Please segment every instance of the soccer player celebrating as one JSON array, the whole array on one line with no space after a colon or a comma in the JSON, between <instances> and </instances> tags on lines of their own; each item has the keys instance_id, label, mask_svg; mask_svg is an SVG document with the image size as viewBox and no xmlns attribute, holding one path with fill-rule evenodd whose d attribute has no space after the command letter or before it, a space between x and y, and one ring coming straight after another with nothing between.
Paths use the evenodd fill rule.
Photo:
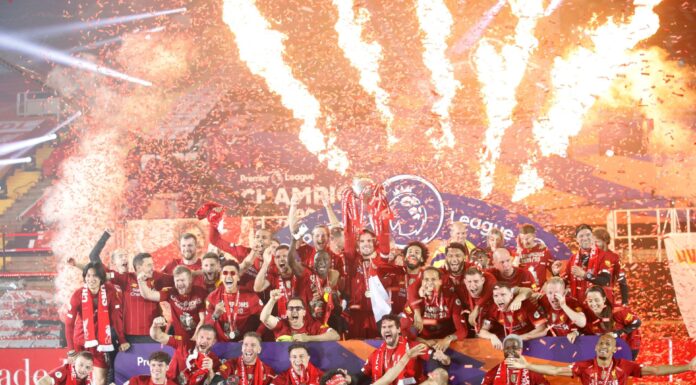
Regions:
<instances>
[{"instance_id":1,"label":"soccer player celebrating","mask_svg":"<svg viewBox=\"0 0 696 385\"><path fill-rule=\"evenodd\" d=\"M292 343L288 349L290 363L291 367L287 370L276 377L272 384L275 385L318 385L323 372L314 366L310 361L309 351L305 345L300 343Z\"/></svg>"},{"instance_id":2,"label":"soccer player celebrating","mask_svg":"<svg viewBox=\"0 0 696 385\"><path fill-rule=\"evenodd\" d=\"M220 283L220 278L221 264L220 257L217 253L209 252L202 257L201 275L195 275L194 278L193 285L196 286L204 287L209 294L216 289Z\"/></svg>"},{"instance_id":3,"label":"soccer player celebrating","mask_svg":"<svg viewBox=\"0 0 696 385\"><path fill-rule=\"evenodd\" d=\"M530 271L534 279L536 286L540 288L544 285L547 277L547 271L551 272L555 277L560 274L562 266L562 262L555 259L545 244L536 238L536 228L530 224L524 224L519 228L517 255L519 259L519 268Z\"/></svg>"},{"instance_id":4,"label":"soccer player celebrating","mask_svg":"<svg viewBox=\"0 0 696 385\"><path fill-rule=\"evenodd\" d=\"M598 248L595 244L591 227L583 224L576 228L576 240L579 246L578 252L572 256L569 260L564 273L564 277L569 284L570 291L570 295L584 303L586 291L590 286L595 285L606 287L611 284L611 272L612 262L606 258L605 252Z\"/></svg>"},{"instance_id":5,"label":"soccer player celebrating","mask_svg":"<svg viewBox=\"0 0 696 385\"><path fill-rule=\"evenodd\" d=\"M453 341L467 337L468 331L460 300L454 295L442 289L441 271L433 267L427 267L423 272L423 279L419 292L420 302L416 305L421 308L423 320L423 330L418 333L419 339L436 350L445 351ZM410 325L405 320L403 327L409 329Z\"/></svg>"},{"instance_id":6,"label":"soccer player celebrating","mask_svg":"<svg viewBox=\"0 0 696 385\"><path fill-rule=\"evenodd\" d=\"M108 274L112 277L111 282L119 286L123 289L124 320L126 337L135 341L152 342L147 338L152 320L161 314L160 304L144 299L140 290L137 277L142 275L147 278L146 283L148 287L157 290L161 290L165 287L174 287L173 277L154 270L154 265L152 256L147 253L139 253L133 257L132 264L136 272L129 272L124 274L112 271Z\"/></svg>"},{"instance_id":7,"label":"soccer player celebrating","mask_svg":"<svg viewBox=\"0 0 696 385\"><path fill-rule=\"evenodd\" d=\"M286 309L289 298L297 296L300 294L299 287L302 280L301 275L304 271L299 265L294 256L291 257L288 250L284 247L279 247L275 249L272 246L264 250L262 264L256 276L253 287L255 292L261 293L267 290L268 288L280 290L281 296L278 302L278 314L284 314ZM275 270L271 270L271 263L275 262ZM290 247L293 248L293 243Z\"/></svg>"},{"instance_id":8,"label":"soccer player celebrating","mask_svg":"<svg viewBox=\"0 0 696 385\"><path fill-rule=\"evenodd\" d=\"M326 325L322 326L319 322L311 318L306 318L306 311L304 302L300 298L294 297L289 299L285 315L287 316L282 319L272 315L273 308L282 295L279 289L271 290L269 301L264 306L260 316L261 322L274 332L277 341L293 341L304 342L327 341L337 341L339 337L338 333Z\"/></svg>"},{"instance_id":9,"label":"soccer player celebrating","mask_svg":"<svg viewBox=\"0 0 696 385\"><path fill-rule=\"evenodd\" d=\"M545 316L549 330L548 336L566 336L572 344L580 333L579 329L584 328L586 324L587 320L581 303L572 297L566 294L566 289L565 282L559 277L553 277L546 282L544 289L544 294L539 303Z\"/></svg>"},{"instance_id":10,"label":"soccer player celebrating","mask_svg":"<svg viewBox=\"0 0 696 385\"><path fill-rule=\"evenodd\" d=\"M537 385L550 385L544 376L526 369L512 369L508 367L505 360L487 372L481 384L482 385L514 385L518 384ZM523 341L521 337L515 334L509 334L503 341L503 351L505 359L511 358L516 359L521 357L523 346Z\"/></svg>"},{"instance_id":11,"label":"soccer player celebrating","mask_svg":"<svg viewBox=\"0 0 696 385\"><path fill-rule=\"evenodd\" d=\"M628 307L614 307L606 295L604 288L598 286L594 286L587 290L586 299L586 307L587 323L583 332L590 334L598 334L611 333L616 337L620 337L625 340L631 349L634 360L637 356L640 348L641 338L639 328L641 324L641 320Z\"/></svg>"},{"instance_id":12,"label":"soccer player celebrating","mask_svg":"<svg viewBox=\"0 0 696 385\"><path fill-rule=\"evenodd\" d=\"M613 288L615 282L619 283L621 298L621 302L624 306L628 305L629 299L629 289L626 278L624 267L620 260L620 256L609 249L609 244L611 241L611 237L608 231L603 228L595 228L593 232L593 236L596 246L607 254L608 258L612 263L611 273L612 279L609 286Z\"/></svg>"},{"instance_id":13,"label":"soccer player celebrating","mask_svg":"<svg viewBox=\"0 0 696 385\"><path fill-rule=\"evenodd\" d=\"M604 334L599 339L595 347L596 358L584 361L576 362L571 365L559 366L529 363L521 356L517 358L508 358L506 362L507 366L516 369L525 369L545 375L572 377L578 378L582 385L600 385L604 384L627 385L629 377L658 376L677 374L689 371L696 371L696 357L691 360L689 364L679 365L644 366L630 360L616 359L612 356L617 350L615 338L610 334Z\"/></svg>"},{"instance_id":14,"label":"soccer player celebrating","mask_svg":"<svg viewBox=\"0 0 696 385\"><path fill-rule=\"evenodd\" d=\"M150 335L152 339L161 344L173 347L175 350L174 358L167 371L167 378L176 381L181 385L201 385L212 380L220 365L219 358L210 350L216 341L214 328L210 325L202 325L195 334L195 341L191 340L186 342L179 336L169 336L161 329L166 326L166 320L162 317L157 317L153 322L150 331Z\"/></svg>"},{"instance_id":15,"label":"soccer player celebrating","mask_svg":"<svg viewBox=\"0 0 696 385\"><path fill-rule=\"evenodd\" d=\"M166 375L171 359L170 355L162 351L156 351L149 356L148 360L148 364L150 372L150 375L140 375L132 377L122 385L177 385L177 383L170 379L168 379Z\"/></svg>"},{"instance_id":16,"label":"soccer player celebrating","mask_svg":"<svg viewBox=\"0 0 696 385\"><path fill-rule=\"evenodd\" d=\"M252 291L255 279L262 262L262 256L265 249L271 245L272 235L268 229L258 229L254 234L254 241L251 248L239 245L232 244L222 238L221 231L224 213L222 206L213 202L207 202L197 210L196 215L199 220L207 219L209 223L209 243L226 253L230 254L239 264L241 277L238 285L246 291Z\"/></svg>"},{"instance_id":17,"label":"soccer player celebrating","mask_svg":"<svg viewBox=\"0 0 696 385\"><path fill-rule=\"evenodd\" d=\"M452 222L450 226L450 237L446 244L438 248L431 262L431 266L442 268L445 264L447 248L451 243L457 243L461 245L466 249L465 254L469 255L471 251L475 248L474 244L467 240L468 232L468 225L462 222Z\"/></svg>"},{"instance_id":18,"label":"soccer player celebrating","mask_svg":"<svg viewBox=\"0 0 696 385\"><path fill-rule=\"evenodd\" d=\"M202 324L205 313L205 302L208 294L206 289L202 287L192 285L193 280L192 273L186 266L181 265L174 268L174 288L170 287L164 288L159 291L151 289L147 283L147 275L143 273L138 274L138 284L143 298L157 303L161 302L165 302L169 304L172 312L172 322L174 329L174 334L183 337L185 342L192 338L198 326Z\"/></svg>"},{"instance_id":19,"label":"soccer player celebrating","mask_svg":"<svg viewBox=\"0 0 696 385\"><path fill-rule=\"evenodd\" d=\"M410 360L392 381L392 385L396 385L399 382L403 381L407 383L411 381L420 382L424 380L424 361L428 360L429 355L425 344L414 343L401 335L399 318L394 315L384 315L379 323L381 336L384 341L380 347L372 352L362 369L360 375L370 379L375 382L384 377L387 372L405 356L417 349L422 353L411 356L417 360ZM450 365L450 358L441 351L435 351L432 358L446 365Z\"/></svg>"},{"instance_id":20,"label":"soccer player celebrating","mask_svg":"<svg viewBox=\"0 0 696 385\"><path fill-rule=\"evenodd\" d=\"M223 262L221 274L223 284L207 297L206 322L213 325L217 336L217 341L223 342L238 341L245 333L256 330L259 324L258 315L263 308L263 304L256 293L245 291L238 287L240 277L238 264L232 260Z\"/></svg>"},{"instance_id":21,"label":"soccer player celebrating","mask_svg":"<svg viewBox=\"0 0 696 385\"><path fill-rule=\"evenodd\" d=\"M179 241L179 248L182 258L177 258L173 259L166 264L162 270L163 273L173 275L174 269L178 266L183 265L187 267L191 270L201 270L201 261L198 256L198 241L195 235L188 233L181 234Z\"/></svg>"},{"instance_id":22,"label":"soccer player celebrating","mask_svg":"<svg viewBox=\"0 0 696 385\"><path fill-rule=\"evenodd\" d=\"M414 324L418 330L422 330L422 316L418 307L414 306L417 299L417 292L422 280L422 268L428 258L428 249L424 243L417 241L411 241L406 246L403 252L404 256L404 265L400 271L392 272L393 276L391 280L394 284L390 287L392 303L392 314L398 314L403 311L409 314L414 314ZM389 274L389 272L384 273Z\"/></svg>"},{"instance_id":23,"label":"soccer player celebrating","mask_svg":"<svg viewBox=\"0 0 696 385\"><path fill-rule=\"evenodd\" d=\"M262 362L259 356L261 352L261 338L256 332L248 332L243 337L240 357L227 360L220 366L219 372L222 377L228 381L240 385L267 385L276 378L275 373L271 367Z\"/></svg>"},{"instance_id":24,"label":"soccer player celebrating","mask_svg":"<svg viewBox=\"0 0 696 385\"><path fill-rule=\"evenodd\" d=\"M39 380L35 385L92 385L91 376L93 369L93 363L94 359L92 353L85 351L83 351L76 354L73 359L61 366L54 369Z\"/></svg>"},{"instance_id":25,"label":"soccer player celebrating","mask_svg":"<svg viewBox=\"0 0 696 385\"><path fill-rule=\"evenodd\" d=\"M490 332L492 326L496 323L503 327L504 335L517 334L524 340L545 336L547 333L546 321L540 309L533 303L529 300L522 301L521 304L514 304L517 299L513 300L513 290L509 285L499 282L495 284L493 291L493 300L496 306L496 309L487 313L481 329L479 333L479 337L489 339L495 348L500 350L504 347L498 336Z\"/></svg>"},{"instance_id":26,"label":"soccer player celebrating","mask_svg":"<svg viewBox=\"0 0 696 385\"><path fill-rule=\"evenodd\" d=\"M383 375L370 384L373 385L386 385L393 384L403 372L412 359L421 355L427 348L424 344L420 344L412 348L407 348L405 352ZM347 370L343 369L332 369L332 370L325 372L323 376L321 377L319 385L343 385L358 384L357 379L354 380Z\"/></svg>"},{"instance_id":27,"label":"soccer player celebrating","mask_svg":"<svg viewBox=\"0 0 696 385\"><path fill-rule=\"evenodd\" d=\"M488 271L495 276L497 282L507 284L511 287L525 287L534 289L536 287L534 279L532 275L529 271L513 266L513 260L509 251L504 248L499 248L494 251L492 259L494 267Z\"/></svg>"},{"instance_id":28,"label":"soccer player celebrating","mask_svg":"<svg viewBox=\"0 0 696 385\"><path fill-rule=\"evenodd\" d=\"M125 339L122 317L122 304L121 293L115 289L113 285L106 283L106 273L103 264L90 262L83 269L84 286L76 290L71 297L68 312L66 316L66 333L67 345L70 350L69 357L75 355L75 350L83 347L92 354L91 363L94 367L93 379L96 385L102 385L106 383L106 377L109 366L106 353L114 350L112 338L112 330L116 331L120 344L120 351L127 351L131 346ZM75 325L78 315L82 321L84 341L78 341L75 335Z\"/></svg>"}]
</instances>

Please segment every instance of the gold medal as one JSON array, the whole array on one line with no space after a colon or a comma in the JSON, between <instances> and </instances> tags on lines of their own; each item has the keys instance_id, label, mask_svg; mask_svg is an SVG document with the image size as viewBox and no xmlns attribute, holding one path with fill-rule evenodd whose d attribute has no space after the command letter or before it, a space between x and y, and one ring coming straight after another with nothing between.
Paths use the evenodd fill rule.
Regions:
<instances>
[{"instance_id":1,"label":"gold medal","mask_svg":"<svg viewBox=\"0 0 696 385\"><path fill-rule=\"evenodd\" d=\"M368 298L372 297L371 296L371 294L369 290L368 289L365 293L365 297Z\"/></svg>"}]
</instances>

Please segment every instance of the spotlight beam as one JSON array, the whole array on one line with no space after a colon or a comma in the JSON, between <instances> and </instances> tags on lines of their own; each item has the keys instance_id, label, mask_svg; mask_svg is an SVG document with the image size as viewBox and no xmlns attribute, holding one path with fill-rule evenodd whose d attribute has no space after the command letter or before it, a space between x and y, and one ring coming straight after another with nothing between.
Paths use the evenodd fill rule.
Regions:
<instances>
[{"instance_id":1,"label":"spotlight beam","mask_svg":"<svg viewBox=\"0 0 696 385\"><path fill-rule=\"evenodd\" d=\"M78 117L82 116L82 112L78 111L67 119L59 124L55 127L50 130L45 136L48 136L54 134L59 130L68 125L78 118ZM20 147L17 153L13 154L14 158L17 158L22 156L29 152L32 146L23 146L25 147Z\"/></svg>"},{"instance_id":2,"label":"spotlight beam","mask_svg":"<svg viewBox=\"0 0 696 385\"><path fill-rule=\"evenodd\" d=\"M24 30L18 32L12 36L31 39L32 38L37 38L46 36L50 37L54 37L78 31L98 28L112 25L125 23L152 18L162 16L184 13L188 10L182 7L174 9L123 16L119 16L110 18L54 25L41 28Z\"/></svg>"},{"instance_id":3,"label":"spotlight beam","mask_svg":"<svg viewBox=\"0 0 696 385\"><path fill-rule=\"evenodd\" d=\"M20 149L27 147L32 147L42 143L54 140L58 137L54 132L53 134L50 134L34 138L8 143L0 145L0 155L6 155Z\"/></svg>"},{"instance_id":4,"label":"spotlight beam","mask_svg":"<svg viewBox=\"0 0 696 385\"><path fill-rule=\"evenodd\" d=\"M0 47L32 56L41 59L45 59L71 67L85 70L106 76L123 80L145 86L152 86L151 82L119 72L115 70L78 58L73 57L60 51L11 36L4 32L0 32Z\"/></svg>"},{"instance_id":5,"label":"spotlight beam","mask_svg":"<svg viewBox=\"0 0 696 385\"><path fill-rule=\"evenodd\" d=\"M0 166L14 165L17 164L30 163L31 161L31 157L26 157L22 158L16 158L4 159L0 159Z\"/></svg>"},{"instance_id":6,"label":"spotlight beam","mask_svg":"<svg viewBox=\"0 0 696 385\"><path fill-rule=\"evenodd\" d=\"M72 53L85 51L95 49L109 44L116 43L123 41L123 36L119 36L111 38L95 41L91 43L84 45L79 45L72 48L67 51L68 53ZM144 33L154 33L159 32L165 29L164 25L147 30L141 32Z\"/></svg>"}]
</instances>

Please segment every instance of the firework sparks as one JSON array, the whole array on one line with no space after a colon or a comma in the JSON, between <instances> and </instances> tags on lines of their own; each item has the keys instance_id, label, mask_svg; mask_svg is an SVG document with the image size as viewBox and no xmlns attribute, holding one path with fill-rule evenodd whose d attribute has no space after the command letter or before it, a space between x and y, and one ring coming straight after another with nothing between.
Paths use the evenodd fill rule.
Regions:
<instances>
[{"instance_id":1,"label":"firework sparks","mask_svg":"<svg viewBox=\"0 0 696 385\"><path fill-rule=\"evenodd\" d=\"M496 163L500 156L502 139L506 129L512 125L512 112L517 104L516 91L524 75L530 55L537 46L538 42L534 35L537 20L542 16L544 11L541 0L512 0L510 4L514 15L519 18L515 31L514 42L507 44L499 51L487 40L482 40L475 53L475 62L478 78L482 86L481 91L485 105L489 126L486 132L484 142L484 150L480 158L481 169L479 175L480 190L483 198L489 196L492 191Z\"/></svg>"},{"instance_id":2,"label":"firework sparks","mask_svg":"<svg viewBox=\"0 0 696 385\"><path fill-rule=\"evenodd\" d=\"M533 133L542 156L558 155L565 157L570 138L577 135L582 127L584 117L597 100L597 96L607 92L619 72L631 59L630 50L639 42L653 35L659 29L659 18L653 9L662 0L634 0L635 9L634 14L627 23L617 23L611 20L594 30L589 30L585 32L594 45L592 49L581 47L572 52L565 58L556 58L551 73L553 94L551 104L545 116L533 122ZM539 190L527 189L525 194L517 194L518 201ZM528 163L528 167L535 167L533 161ZM537 188L544 187L537 184Z\"/></svg>"},{"instance_id":3,"label":"firework sparks","mask_svg":"<svg viewBox=\"0 0 696 385\"><path fill-rule=\"evenodd\" d=\"M419 0L416 7L419 24L422 34L422 43L424 47L423 58L424 63L431 73L431 83L434 87L434 91L439 97L434 103L431 110L439 119L439 127L441 131L441 138L432 138L435 134L434 127L428 130L427 135L431 137L431 142L436 149L440 149L444 147L453 147L455 140L452 130L452 125L449 114L449 110L460 84L454 77L452 65L446 56L447 40L451 33L451 28L453 24L453 18L446 5L443 1L433 0Z\"/></svg>"},{"instance_id":4,"label":"firework sparks","mask_svg":"<svg viewBox=\"0 0 696 385\"><path fill-rule=\"evenodd\" d=\"M377 110L380 114L382 122L386 125L387 140L390 145L395 143L399 140L394 136L392 127L394 116L388 105L389 95L380 85L379 67L382 56L382 47L376 42L368 43L362 40L363 27L370 19L370 14L366 7L359 7L356 14L354 0L332 0L338 11L338 18L335 28L338 34L338 43L347 58L360 74L360 84L366 92L374 97Z\"/></svg>"},{"instance_id":5,"label":"firework sparks","mask_svg":"<svg viewBox=\"0 0 696 385\"><path fill-rule=\"evenodd\" d=\"M318 156L319 160L327 163L329 168L344 174L349 164L346 153L334 145L335 139L329 136L328 140L316 125L318 120L321 116L321 107L319 101L308 91L306 86L294 77L290 68L283 59L285 34L271 29L269 23L262 15L252 0L225 0L223 7L223 20L234 34L240 57L246 64L251 72L263 78L270 90L280 95L282 104L292 111L294 117L303 121L299 135L300 140L310 152Z\"/></svg>"}]
</instances>

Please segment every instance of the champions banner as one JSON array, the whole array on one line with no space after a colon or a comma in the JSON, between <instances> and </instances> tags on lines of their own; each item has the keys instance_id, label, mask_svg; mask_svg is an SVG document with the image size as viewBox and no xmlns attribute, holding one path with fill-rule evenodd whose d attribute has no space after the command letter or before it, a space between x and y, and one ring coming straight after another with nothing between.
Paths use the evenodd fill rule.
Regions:
<instances>
[{"instance_id":1,"label":"champions banner","mask_svg":"<svg viewBox=\"0 0 696 385\"><path fill-rule=\"evenodd\" d=\"M452 361L448 371L451 377L450 385L479 384L487 371L502 361L503 357L502 352L493 349L489 341L481 339L468 339L453 343L451 349L447 351ZM373 350L381 345L382 340L370 340L366 341L350 340L349 341L308 343L311 363L324 371L335 368L343 368L352 373L358 373ZM598 336L580 336L573 345L565 337L546 337L526 342L523 354L536 362L554 361L568 363L595 358L595 346ZM153 343L151 344L133 344L129 351L117 353L115 364L115 384L120 385L131 377L142 374L149 374L148 356L161 349L173 355L173 348ZM287 348L292 343L274 342L262 343L261 359L278 373L285 371L290 367ZM222 359L237 358L241 353L240 343L221 343L214 346L213 351ZM631 359L630 347L621 339L617 339L618 350L614 357L626 359ZM426 371L434 367L431 363L426 363Z\"/></svg>"},{"instance_id":2,"label":"champions banner","mask_svg":"<svg viewBox=\"0 0 696 385\"><path fill-rule=\"evenodd\" d=\"M395 175L383 182L389 203L395 217L391 222L391 236L399 247L404 247L409 241L418 240L426 243L436 240L449 239L449 225L453 222L462 222L468 225L468 239L476 245L484 245L487 236L494 227L502 232L507 246L516 247L517 226L524 223L533 224L537 229L537 237L545 243L556 259L568 259L571 253L568 247L552 234L545 231L541 225L524 216L474 198L448 193L440 193L432 183L422 177L413 175ZM319 210L304 218L303 222L311 229L315 225L328 223L328 219L324 210ZM289 242L290 236L287 227L275 235L283 242ZM339 202L332 206L340 219L341 208ZM305 242L311 244L311 237L308 232L304 237Z\"/></svg>"},{"instance_id":3,"label":"champions banner","mask_svg":"<svg viewBox=\"0 0 696 385\"><path fill-rule=\"evenodd\" d=\"M690 338L696 338L696 302L693 298L696 287L696 233L670 233L665 236L664 240L668 257L671 274L678 305Z\"/></svg>"}]
</instances>

